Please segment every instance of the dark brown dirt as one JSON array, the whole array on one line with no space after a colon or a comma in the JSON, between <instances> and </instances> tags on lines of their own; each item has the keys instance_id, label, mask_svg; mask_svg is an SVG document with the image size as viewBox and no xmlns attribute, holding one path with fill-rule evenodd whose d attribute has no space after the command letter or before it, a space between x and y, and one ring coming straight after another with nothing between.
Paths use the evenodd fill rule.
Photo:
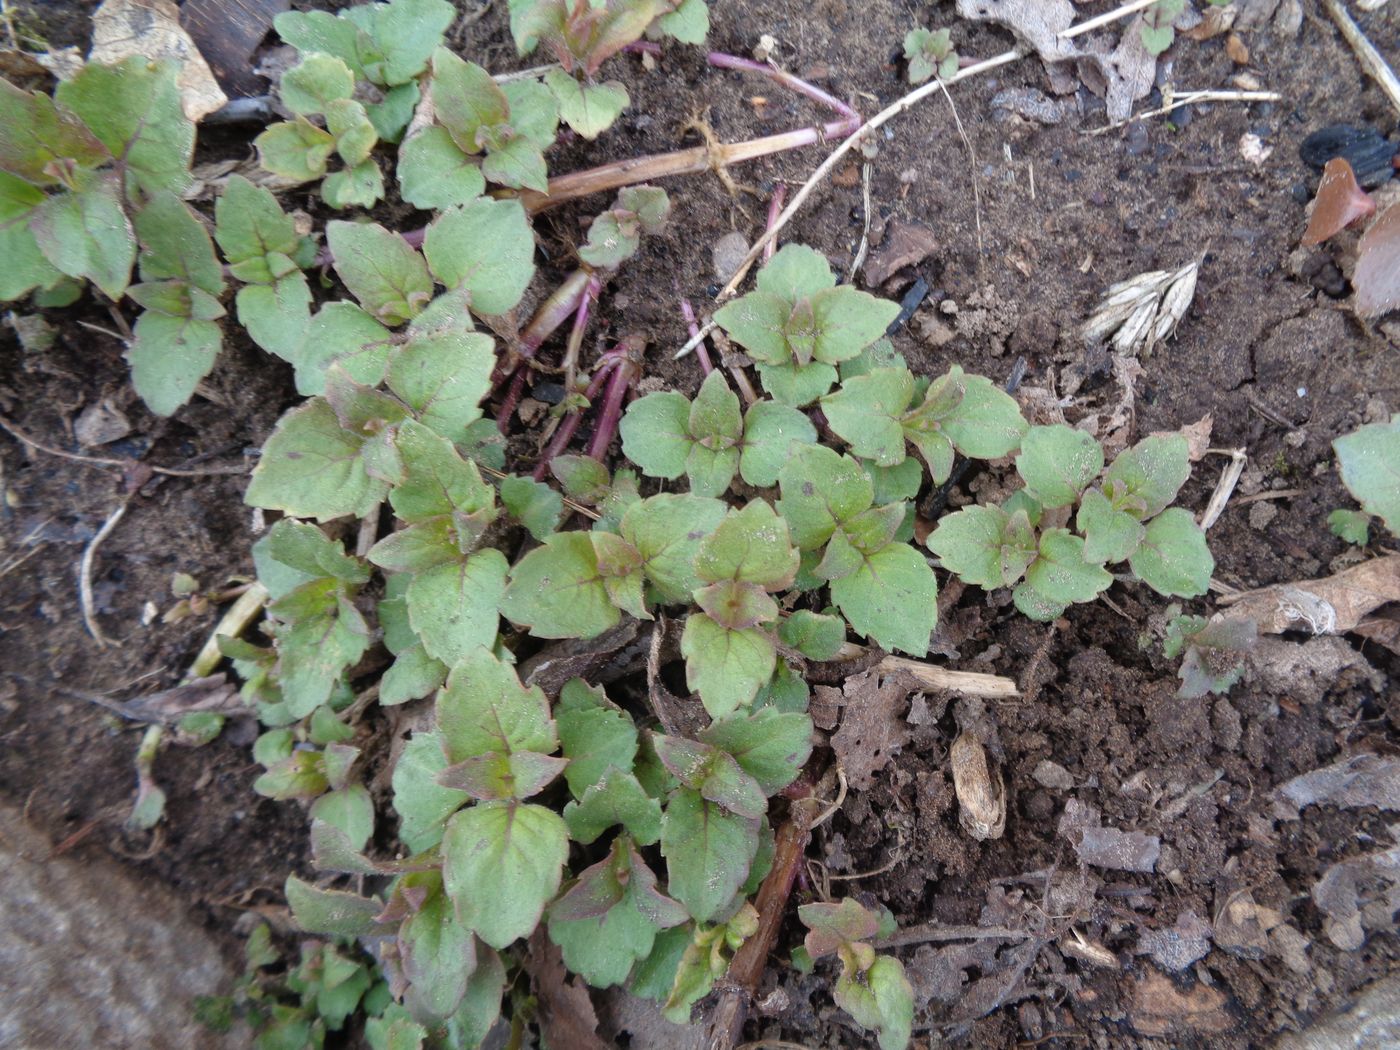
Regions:
<instances>
[{"instance_id":1,"label":"dark brown dirt","mask_svg":"<svg viewBox=\"0 0 1400 1050\"><path fill-rule=\"evenodd\" d=\"M1391 840L1376 812L1308 809L1300 821L1274 822L1268 797L1275 784L1353 751L1396 746L1395 660L1367 650L1382 686L1359 674L1273 693L1247 680L1224 700L1177 700L1175 667L1138 639L1165 603L1144 589L1118 587L1117 608L1075 607L1054 632L968 591L947 619L963 628L957 666L1006 674L1025 682L1027 698L994 706L1011 809L1004 838L978 844L961 831L944 758L955 731L949 712L928 722L870 792L853 794L811 849L837 875L889 869L839 886L884 900L905 927L923 922L1023 922L1046 904L1045 870L1088 901L1076 930L1115 953L1120 968L1095 967L1056 942L1029 951L997 945L965 953L966 981L1025 970L987 1018L967 1017L956 993L918 1016L926 1038L955 1037L976 1047L1164 1045L1145 1019L1157 968L1133 949L1145 931L1171 927L1188 911L1210 922L1244 889L1308 939L1308 966L1291 970L1275 952L1245 958L1218 947L1175 980L1185 1001L1215 1003L1168 1033L1171 1046L1261 1047L1396 968L1397 939L1378 933L1357 953L1332 948L1308 892L1326 865ZM1196 300L1176 339L1155 351L1137 393L1139 431L1174 428L1214 414L1214 448L1247 448L1258 485L1299 490L1262 529L1250 526L1250 505L1232 505L1210 535L1220 580L1243 587L1320 575L1344 547L1326 531L1327 512L1345 504L1328 443L1364 420L1400 408L1399 352L1289 267L1305 220L1293 189L1312 185L1296 149L1307 132L1336 121L1394 128L1394 114L1325 20L1309 15L1296 38L1248 33L1254 71L1285 103L1199 107L1183 128L1157 120L1095 138L1083 134L1106 120L1092 95L1061 126L1045 127L995 112L989 102L1004 87L1047 87L1043 68L1030 58L953 91L976 161L958 136L947 101L934 98L892 124L874 165L875 232L892 219L926 223L940 244L921 271L934 290L924 311L895 341L917 371L935 373L954 363L999 378L1024 353L1034 385L1053 367L1085 364L1075 331L1108 283L1205 254ZM131 495L125 519L101 548L95 579L103 628L121 644L100 649L84 630L75 577L83 546L126 493L120 470L89 468L3 440L2 566L27 558L0 577L0 666L31 678L0 683L0 790L54 841L93 828L73 849L144 853L137 869L181 888L216 929L230 930L241 909L276 900L286 872L304 863L304 822L297 810L252 795L253 764L236 732L201 750L166 749L156 771L170 798L160 840L128 839L119 831L133 792L136 733L63 689L129 694L177 682L214 619L141 626L146 603L167 609L171 574L186 571L208 586L249 571L250 520L237 477L166 478ZM60 331L55 351L35 358L0 336L0 410L39 440L72 450L75 414L110 395L131 415L135 436L98 454L141 455L151 463L242 462L294 398L286 367L233 337L203 397L163 424L133 401L118 340L75 323L112 324L91 304L47 317ZM775 181L800 183L825 154L815 147L734 170L756 194L731 198L715 177L670 182L675 220L604 294L597 345L637 331L650 340L649 375L688 392L699 384L699 367L668 352L685 340L676 295L703 309L715 287L710 246L731 228L756 237ZM961 54L986 57L1011 46L1004 32L955 22L949 5L717 2L710 46L744 55L764 32L779 38L781 63L872 112L906 90L893 56L912 24L951 25ZM814 108L758 80L713 70L678 50L648 73L634 57L615 60L607 71L627 83L634 105L600 142L562 145L549 158L555 172L698 143L681 125L700 112L727 142L810 122ZM1072 848L1054 830L1068 797L1097 805L1105 824L1162 836L1157 875L1081 874ZM820 1046L868 1045L830 1006L823 982L795 981L774 965L765 990L783 984L790 1007L751 1023L751 1034ZM859 182L824 187L786 233L844 265L854 254L863 223ZM600 199L561 209L539 223L547 279L561 271ZM1219 39L1174 48L1177 86L1223 87L1235 69ZM515 65L500 4L465 34L464 51L493 69ZM917 336L945 298L981 319L940 347ZM81 41L91 3L62 5L48 26L55 42ZM1365 26L1397 64L1400 11L1390 4ZM923 947L901 952L924 989L953 962ZM1221 460L1208 457L1181 498L1187 507L1203 507ZM1042 788L1031 773L1046 758L1065 768L1074 788ZM1237 143L1249 131L1274 150L1262 168L1242 160ZM1109 379L1080 392L1113 400ZM884 290L897 297L913 277L906 271ZM384 221L418 224L399 206ZM972 177L981 192L980 245ZM221 156L239 144L221 132Z\"/></svg>"}]
</instances>

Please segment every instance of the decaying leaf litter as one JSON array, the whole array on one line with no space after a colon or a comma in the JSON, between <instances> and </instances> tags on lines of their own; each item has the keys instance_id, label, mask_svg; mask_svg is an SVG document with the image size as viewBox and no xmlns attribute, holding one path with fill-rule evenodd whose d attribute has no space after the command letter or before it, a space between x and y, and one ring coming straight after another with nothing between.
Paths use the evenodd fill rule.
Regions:
<instances>
[{"instance_id":1,"label":"decaying leaf litter","mask_svg":"<svg viewBox=\"0 0 1400 1050\"><path fill-rule=\"evenodd\" d=\"M1131 982L1124 977L1122 1000L1140 1033L1215 1033L1227 1037L1241 1030L1230 997L1236 1004L1258 1009L1260 989L1237 959L1260 953L1267 967L1299 962L1297 950L1283 950L1296 943L1274 931L1300 928L1314 934L1320 927L1309 925L1308 916L1294 917L1291 925L1278 919L1288 893L1283 893L1277 864L1267 862L1268 849L1255 844L1245 849L1243 863L1249 865L1249 878L1213 853L1209 828L1219 820L1240 829L1253 827L1240 809L1247 784L1258 784L1263 769L1275 783L1304 773L1320 764L1273 753L1265 744L1274 735L1287 747L1312 733L1343 753L1363 752L1367 739L1377 742L1376 733L1385 726L1369 721L1384 711L1377 686L1343 687L1329 695L1327 681L1309 683L1306 687L1275 686L1274 696L1283 711L1270 712L1269 696L1258 696L1247 680L1242 691L1204 705L1178 703L1170 695L1176 687L1171 668L1155 658L1137 655L1135 632L1159 603L1129 593L1118 597L1130 618L1137 616L1137 627L1116 621L1114 613L1086 615L1076 610L1071 637L1057 631L1048 658L1059 669L1027 709L996 705L1000 737L1012 749L1007 779L1014 793L1007 833L1017 835L1017 824L1028 825L1050 817L1062 806L1048 793L1051 789L1036 789L1024 768L1017 783L1017 766L1051 758L1076 774L1076 785L1086 785L1103 776L1097 787L1079 786L1085 797L1110 813L1102 828L1114 823L1127 833L1157 834L1165 831L1169 852L1157 865L1164 878L1176 871L1196 900L1195 912L1211 918L1217 931L1216 944L1226 943L1238 950L1216 949L1214 973L1224 980L1228 994L1209 994L1199 986L1169 993L1149 975ZM1350 400L1343 389L1331 395L1332 403L1319 405L1320 394L1316 389L1299 396L1297 386L1329 381L1328 369L1308 360L1307 353L1320 358L1323 348L1355 338L1344 324L1340 328L1318 321L1294 326L1304 337L1302 350L1275 345L1266 336L1263 318L1270 315L1241 309L1246 329L1254 332L1247 342L1254 358L1255 380L1239 382L1234 389L1217 388L1204 380L1213 372L1192 359L1192 350L1223 377L1226 384L1239 368L1228 347L1212 347L1208 333L1216 310L1239 303L1242 292L1217 287L1215 300L1201 296L1196 307L1197 314L1174 343L1165 344L1145 363L1146 382L1157 388L1133 398L1132 413L1147 417L1138 426L1173 429L1200 417L1204 409L1214 409L1217 420L1228 420L1225 436L1216 440L1249 447L1261 487L1245 495L1267 493L1272 482L1282 478L1303 483L1271 486L1281 490L1328 483L1326 470L1314 481L1303 477L1314 465L1331 469L1331 460L1322 456L1307 461L1335 435L1355 429L1357 423L1385 417L1369 402L1378 398L1394 408L1394 372L1376 371L1379 366L1373 357L1361 363L1372 379L1361 386L1359 402ZM981 855L959 836L956 804L946 774L935 759L950 745L951 715L915 727L911 746L906 746L894 765L894 777L868 797L853 793L831 830L842 829L846 849L857 852L846 873L856 874L882 865L895 838L883 829L878 815L882 809L893 827L899 827L901 808L911 816L909 828L923 827L923 834L909 836L916 843L913 852L899 867L870 879L868 887L913 921L930 914L956 930L959 925L952 919L975 923L985 918L985 929L1024 920L1025 911L1015 911L1003 903L1008 899L1005 890L998 896L985 888L1019 873L1013 862L1019 858L994 846ZM1225 530L1227 549L1239 551L1235 582L1239 584L1271 584L1325 577L1327 562L1316 562L1321 523L1331 509L1347 503L1334 482L1326 499L1289 499L1284 517L1273 527L1282 544L1284 569L1251 547L1257 547L1261 537L1245 523L1243 508L1228 511L1220 528ZM1027 280L1024 288L1014 263L995 274L1005 285L1002 295L982 298L996 308L967 312L985 315L960 324L962 318L951 310L928 310L928 314L955 333L954 337L932 352L931 343L913 348L930 356L930 362L963 361L981 363L981 371L995 375L1000 360L1004 369L1007 362L987 351L1020 350L1035 330L1028 318L1048 293L1037 286L1033 295ZM983 989L981 1000L965 995L956 998L969 1004L984 1002L994 1006L1017 1001L1014 1011L1001 1011L975 1029L974 1037L996 1046L1000 1037L1037 1038L1065 1029L1066 1015L1057 1015L1046 1004L1055 1001L1056 989L1069 989L1071 984L1050 979L1060 971L1045 957L1012 955L1004 949L999 952L1011 979L996 990ZM949 611L949 616L991 623L963 642L964 666L989 668L1017 677L1028 668L1042 639L1029 637L993 605L983 611L975 600ZM1060 959L1074 959L1081 982L1092 988L1117 987L1104 973L1112 967L1095 967L1091 959L1120 956L1120 965L1132 957L1125 954L1133 939L1131 930L1119 929L1112 950L1103 946L1104 931L1113 928L1102 920L1066 931L1058 942ZM1077 308L1065 314L1070 319L1049 324L1068 330L1084 316L1111 280L1159 267L1182 264L1195 248L1176 255L1157 254L1161 245L1153 244L1151 254L1140 256L1130 250L1111 273L1099 274L1097 259L1093 265L1095 280L1083 280L1072 295ZM1109 886L1109 893L1094 892L1082 909L1091 916L1107 902L1120 910L1150 908L1154 929L1180 924L1182 912L1173 913L1172 904L1158 902L1155 907L1143 903L1157 901L1151 883ZM981 274L955 256L943 262L940 278L946 301L969 303L981 289ZM1011 891L1010 897L1029 909L1052 902L1051 893L1066 893L1064 872L1043 874L1038 880L1029 872L1026 884ZM836 254L848 246L832 240L833 219L839 212L818 200L819 217L800 219L794 229L806 240ZM994 196L987 201L986 228L1008 231L1024 228L1020 217L1028 211L1024 194L999 202ZM1280 1007L1290 1013L1305 1012L1331 1001L1320 983L1284 977L1293 999ZM1265 235L1290 248L1302 227L1297 205L1271 200L1264 204L1266 214L1280 216L1277 231ZM971 229L966 199L949 198L943 243L954 242ZM1092 371L1092 362L1072 341L1060 337L1057 344L1069 355L1067 364L1090 375L1090 390L1101 389L1103 371ZM1057 856L1051 841L1033 837L1017 840L1048 863L1071 864L1068 852ZM1240 422L1257 384L1266 411L1283 414L1292 429L1280 431L1279 424L1256 413ZM1036 251L1006 234L994 234L1011 254L1035 270ZM1357 972L1346 956L1324 967L1347 983L1364 984L1366 973ZM899 189L910 185L912 196L923 184L898 181L896 170L883 171L888 200L898 200ZM200 452L217 444L215 412L205 411L205 428L192 431L211 445L200 445ZM1088 1022L1094 1008L1083 1005L1087 997L1072 992L1066 1001L1077 1020ZM126 760L110 762L115 792L125 790ZM1331 848L1341 825L1320 826L1309 832ZM1266 62L1270 46L1288 51L1289 41L1253 41L1256 54ZM673 384L690 393L699 377L677 369ZM1009 296L1021 303L1016 320L996 316ZM1328 720L1340 716L1344 708L1369 717L1341 727ZM241 515L227 514L228 536L245 534ZM996 157L1002 135L978 143L985 157ZM678 325L669 306L655 310L656 324ZM1168 374L1167 363L1197 378L1197 388ZM40 433L59 435L50 416L34 419ZM176 844L166 845L166 854L157 863L179 867ZM701 271L690 273L698 302L707 278ZM722 197L716 198L716 223L722 228L728 221ZM1136 747L1124 736L1134 725L1147 742ZM1190 742L1185 762L1179 767L1168 757ZM766 23L778 30L781 38L782 12L770 13ZM1273 196L1285 198L1289 187L1285 178L1271 189ZM1336 75L1354 76L1345 65L1345 55L1337 55ZM799 182L811 165L792 164L791 175ZM1174 813L1173 823L1153 825L1153 814ZM1042 170L1037 185L1042 196L1053 193ZM633 307L646 316L647 306L639 288ZM67 587L53 587L54 601L68 601ZM185 834L198 826L194 813L186 811ZM1210 174L1181 176L1188 185L1208 180ZM164 581L146 591L159 600L164 594ZM1316 943L1301 956L1304 963L1320 954ZM172 812L179 812L178 790L169 790ZM220 554L211 548L207 554L217 575ZM905 29L891 16L891 41ZM1286 471L1269 464L1268 457L1282 455ZM104 549L125 551L124 561L136 548L113 544ZM1099 397L1109 404L1119 395L1113 390L1103 391ZM1212 743L1203 749L1196 738L1201 728ZM993 645L1000 650L977 663L974 652L988 653ZM171 777L180 777L178 753L172 760ZM1004 43L1004 38L988 38L988 52ZM56 546L65 541L59 530L46 542ZM880 199L881 161L876 170L876 199ZM933 121L932 115L913 113L907 119ZM959 1010L950 1015L972 1022L977 1019ZM1273 314L1274 321L1294 317L1291 311ZM1231 114L1206 115L1205 119L1230 120ZM998 964L998 953L993 951L985 969ZM887 152L901 151L898 134ZM1028 227L1036 236L1043 236L1039 222ZM934 907L928 911L925 893L933 893ZM120 591L107 600L121 608ZM95 686L111 685L111 677L89 683ZM979 103L959 95L959 106ZM1217 768L1225 766L1225 777L1213 780ZM1192 60L1183 48L1180 61L1187 65ZM120 369L114 370L113 388L119 385ZM1054 290L1045 309L1054 312ZM1052 908L1048 914L1059 915L1071 909ZM851 208L859 205L859 194L852 194ZM1334 739L1341 729L1347 729L1341 743ZM1303 892L1313 892L1306 883L1295 886ZM268 880L275 884L280 876L274 870ZM1114 758L1089 749L1108 749ZM1027 76L1029 82L1043 85L1037 76ZM1252 932L1247 938L1238 932L1247 926ZM1364 853L1355 853L1358 864L1366 860ZM1163 372L1152 377L1155 361ZM1036 734L1047 738L1044 743L1034 743ZM177 651L182 642L165 642ZM1290 455L1301 465L1288 467ZM1346 117L1349 114L1329 112L1327 116ZM1245 894L1265 903L1249 903ZM975 51L960 41L964 53ZM1136 163L1128 153L1122 163ZM937 171L944 184L953 181ZM804 1031L814 1043L811 1026ZM1280 290L1292 282L1279 280ZM1287 254L1287 248L1276 254L1281 259ZM191 771L203 761L190 762ZM774 1025L791 1023L776 1018ZM1076 267L1083 258L1069 260ZM1299 647L1292 639L1283 644ZM229 558L222 565L238 564ZM1057 902L1073 900L1063 895Z\"/></svg>"}]
</instances>

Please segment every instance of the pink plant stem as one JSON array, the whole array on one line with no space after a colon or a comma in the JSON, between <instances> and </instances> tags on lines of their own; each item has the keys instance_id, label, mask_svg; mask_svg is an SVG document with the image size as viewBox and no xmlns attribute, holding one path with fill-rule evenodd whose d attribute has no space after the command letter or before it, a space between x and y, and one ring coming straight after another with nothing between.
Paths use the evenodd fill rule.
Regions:
<instances>
[{"instance_id":1,"label":"pink plant stem","mask_svg":"<svg viewBox=\"0 0 1400 1050\"><path fill-rule=\"evenodd\" d=\"M786 184L780 182L775 189L768 208L766 230L771 231L775 226L783 208L786 196ZM776 237L765 246L764 253L764 262L770 261L776 250Z\"/></svg>"},{"instance_id":2,"label":"pink plant stem","mask_svg":"<svg viewBox=\"0 0 1400 1050\"><path fill-rule=\"evenodd\" d=\"M594 276L590 270L581 268L573 273L545 300L527 327L522 331L518 344L518 357L511 371L498 368L495 378L496 389L509 379L509 385L497 415L498 430L503 434L507 432L516 407L523 395L528 370L525 363L533 357L545 340L579 310L581 300L586 300L587 291Z\"/></svg>"},{"instance_id":3,"label":"pink plant stem","mask_svg":"<svg viewBox=\"0 0 1400 1050\"><path fill-rule=\"evenodd\" d=\"M641 351L629 352L628 344L624 342L614 351L623 354L610 377L601 416L588 451L588 456L602 462L617 431L624 401L628 391L640 372L640 367L636 358Z\"/></svg>"},{"instance_id":4,"label":"pink plant stem","mask_svg":"<svg viewBox=\"0 0 1400 1050\"><path fill-rule=\"evenodd\" d=\"M565 378L564 385L566 390L572 389L575 383L578 357L588 323L591 306L597 301L602 285L600 278L595 274L590 276L576 311L573 326L568 337L563 364Z\"/></svg>"},{"instance_id":5,"label":"pink plant stem","mask_svg":"<svg viewBox=\"0 0 1400 1050\"><path fill-rule=\"evenodd\" d=\"M699 328L698 321L691 304L687 299L683 298L680 301L682 313L687 326L689 336L693 339L699 335ZM708 376L713 369L706 344L702 341L696 344L696 353L704 376Z\"/></svg>"},{"instance_id":6,"label":"pink plant stem","mask_svg":"<svg viewBox=\"0 0 1400 1050\"><path fill-rule=\"evenodd\" d=\"M707 53L707 63L718 68L746 71L764 76L786 88L806 97L845 117L855 119L859 124L860 118L856 110L833 95L803 79L764 63L717 51Z\"/></svg>"},{"instance_id":7,"label":"pink plant stem","mask_svg":"<svg viewBox=\"0 0 1400 1050\"><path fill-rule=\"evenodd\" d=\"M581 423L585 410L581 408L568 413L561 422L533 473L535 481L543 481L553 459L562 454L569 444ZM618 356L610 356L604 358L595 369L584 395L590 406L602 389L610 371L621 364L622 358Z\"/></svg>"}]
</instances>

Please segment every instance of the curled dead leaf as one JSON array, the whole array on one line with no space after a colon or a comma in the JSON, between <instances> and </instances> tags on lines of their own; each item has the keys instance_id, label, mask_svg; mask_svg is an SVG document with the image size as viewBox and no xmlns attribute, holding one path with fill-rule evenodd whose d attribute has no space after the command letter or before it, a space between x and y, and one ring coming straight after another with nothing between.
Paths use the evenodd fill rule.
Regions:
<instances>
[{"instance_id":1,"label":"curled dead leaf","mask_svg":"<svg viewBox=\"0 0 1400 1050\"><path fill-rule=\"evenodd\" d=\"M978 841L1000 838L1004 831L1006 819L1006 803L1004 785L999 769L994 774L989 768L985 750L980 742L968 732L962 732L950 748L949 760L954 782L955 792L960 805L960 825Z\"/></svg>"},{"instance_id":2,"label":"curled dead leaf","mask_svg":"<svg viewBox=\"0 0 1400 1050\"><path fill-rule=\"evenodd\" d=\"M1288 630L1308 629L1314 634L1339 634L1354 630L1368 614L1388 603L1400 601L1400 554L1392 554L1358 564L1326 578L1274 585L1222 599L1230 604L1229 617L1255 619L1260 633L1281 633Z\"/></svg>"},{"instance_id":3,"label":"curled dead leaf","mask_svg":"<svg viewBox=\"0 0 1400 1050\"><path fill-rule=\"evenodd\" d=\"M1354 223L1374 213L1376 207L1374 201L1358 184L1351 165L1344 157L1334 157L1326 163L1313 206L1313 210L1301 242L1305 246L1313 246L1322 243Z\"/></svg>"}]
</instances>

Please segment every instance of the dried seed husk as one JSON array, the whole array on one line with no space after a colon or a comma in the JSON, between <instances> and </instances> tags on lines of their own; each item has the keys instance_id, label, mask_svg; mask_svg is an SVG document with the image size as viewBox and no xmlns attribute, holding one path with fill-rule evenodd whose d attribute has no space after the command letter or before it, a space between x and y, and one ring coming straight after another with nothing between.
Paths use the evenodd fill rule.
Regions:
<instances>
[{"instance_id":1,"label":"dried seed husk","mask_svg":"<svg viewBox=\"0 0 1400 1050\"><path fill-rule=\"evenodd\" d=\"M1006 818L1006 804L1004 786L999 770L993 774L988 765L985 750L980 742L971 734L964 732L953 743L949 755L955 790L960 806L960 825L978 841L999 838L1004 831Z\"/></svg>"}]
</instances>

